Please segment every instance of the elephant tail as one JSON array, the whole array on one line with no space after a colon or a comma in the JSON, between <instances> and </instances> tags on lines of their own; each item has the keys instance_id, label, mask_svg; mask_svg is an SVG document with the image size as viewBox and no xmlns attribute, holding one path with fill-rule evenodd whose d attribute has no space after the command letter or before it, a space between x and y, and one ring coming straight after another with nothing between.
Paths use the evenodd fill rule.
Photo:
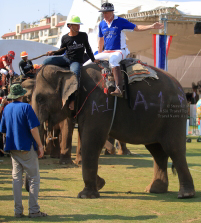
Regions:
<instances>
[{"instance_id":1,"label":"elephant tail","mask_svg":"<svg viewBox=\"0 0 201 223\"><path fill-rule=\"evenodd\" d=\"M173 175L177 175L177 172L175 167L173 163L172 162L172 167L171 165Z\"/></svg>"}]
</instances>

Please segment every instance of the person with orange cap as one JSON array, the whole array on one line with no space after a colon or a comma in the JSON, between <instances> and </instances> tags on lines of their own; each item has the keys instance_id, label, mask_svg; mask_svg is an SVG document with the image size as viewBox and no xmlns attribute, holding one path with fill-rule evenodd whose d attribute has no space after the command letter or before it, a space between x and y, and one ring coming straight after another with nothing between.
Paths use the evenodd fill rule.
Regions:
<instances>
[{"instance_id":1,"label":"person with orange cap","mask_svg":"<svg viewBox=\"0 0 201 223\"><path fill-rule=\"evenodd\" d=\"M20 55L22 59L19 64L19 68L22 76L25 78L34 78L35 76L35 72L32 61L28 60L28 53L26 51L22 51Z\"/></svg>"},{"instance_id":2,"label":"person with orange cap","mask_svg":"<svg viewBox=\"0 0 201 223\"><path fill-rule=\"evenodd\" d=\"M13 51L9 51L7 55L4 55L0 57L0 72L2 79L2 89L6 89L6 77L9 72L10 77L11 76L13 76L15 72L14 71L12 64L12 60L13 60L15 56L15 52Z\"/></svg>"}]
</instances>

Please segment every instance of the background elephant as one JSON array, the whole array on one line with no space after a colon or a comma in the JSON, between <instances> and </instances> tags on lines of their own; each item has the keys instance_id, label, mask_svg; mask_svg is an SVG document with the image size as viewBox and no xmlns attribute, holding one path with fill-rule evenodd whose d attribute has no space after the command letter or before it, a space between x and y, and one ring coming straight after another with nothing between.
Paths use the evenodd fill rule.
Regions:
<instances>
[{"instance_id":1,"label":"background elephant","mask_svg":"<svg viewBox=\"0 0 201 223\"><path fill-rule=\"evenodd\" d=\"M131 154L130 150L126 147L126 143L122 142L118 140L117 139L116 144L117 154L120 155L131 155ZM108 141L114 146L115 146L115 139L111 137L108 137ZM111 154L110 150L109 152L105 143L104 147L106 148L105 153L105 155L109 155Z\"/></svg>"},{"instance_id":2,"label":"background elephant","mask_svg":"<svg viewBox=\"0 0 201 223\"><path fill-rule=\"evenodd\" d=\"M46 154L51 154L49 155L53 158L60 158L60 164L72 164L71 154L72 146L72 137L74 126L75 125L70 118L67 117L59 123L56 123L52 128L52 125L49 129L49 134L47 132L47 127L46 129L42 128L45 126L41 125L40 130L41 139L43 143L45 146ZM35 79L28 79L21 83L23 88L26 88L27 92L24 96L23 99L24 102L31 104L31 99L35 84ZM54 138L56 139L50 140L49 141L50 136L52 139L52 132L54 128ZM60 138L60 135L61 131L62 133Z\"/></svg>"},{"instance_id":3,"label":"background elephant","mask_svg":"<svg viewBox=\"0 0 201 223\"><path fill-rule=\"evenodd\" d=\"M23 102L25 102L31 104L31 99L33 91L35 84L36 80L35 82L35 79L28 79L24 81L21 83L21 86L27 90L27 91L23 98Z\"/></svg>"},{"instance_id":4,"label":"background elephant","mask_svg":"<svg viewBox=\"0 0 201 223\"><path fill-rule=\"evenodd\" d=\"M67 118L55 125L54 126L52 130L53 131L47 131L48 129L48 124L47 122L47 127L45 135L46 135L45 145L46 149L46 154L50 155L51 158L60 158L59 164L71 164L73 163L71 158L72 144L72 138L74 127L75 124L72 121L72 119Z\"/></svg>"},{"instance_id":5,"label":"background elephant","mask_svg":"<svg viewBox=\"0 0 201 223\"><path fill-rule=\"evenodd\" d=\"M177 171L180 185L178 197L181 198L193 197L195 193L193 181L186 161L186 107L187 105L185 96L181 86L176 79L167 73L157 68L153 68L157 73L159 80L148 79L149 85L145 82L138 82L129 86L129 89L131 98L129 102L122 98L118 98L115 117L110 130L110 127L113 114L114 97L103 94L102 79L99 66L92 64L82 68L79 93L79 100L78 105L81 110L78 116L78 128L81 140L82 150L82 170L85 187L77 196L81 198L92 198L100 196L97 190L97 182L98 160L100 153L109 134L111 136L118 139L123 142L127 142L131 144L144 144L154 158L154 176L152 182L147 186L146 191L156 193L162 193L167 192L168 188L167 164L169 156L173 161L174 165ZM67 117L74 117L68 107L69 103L69 97L77 90L77 81L75 76L70 72L58 67L49 65L43 68L37 76L36 80L37 84L32 96L33 107L41 122L43 122L51 117L52 125L56 124ZM48 98L51 98L48 103L48 107L44 105Z\"/></svg>"}]
</instances>

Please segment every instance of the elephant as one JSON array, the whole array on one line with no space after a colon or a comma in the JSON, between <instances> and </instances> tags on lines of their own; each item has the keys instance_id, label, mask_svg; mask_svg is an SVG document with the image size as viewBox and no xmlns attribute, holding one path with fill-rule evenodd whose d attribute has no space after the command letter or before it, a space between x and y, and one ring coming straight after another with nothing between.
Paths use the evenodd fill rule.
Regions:
<instances>
[{"instance_id":1,"label":"elephant","mask_svg":"<svg viewBox=\"0 0 201 223\"><path fill-rule=\"evenodd\" d=\"M27 79L21 83L21 86L27 90L27 91L23 98L23 102L31 104L31 99L35 84L36 80L35 82L35 79Z\"/></svg>"},{"instance_id":2,"label":"elephant","mask_svg":"<svg viewBox=\"0 0 201 223\"><path fill-rule=\"evenodd\" d=\"M53 138L51 130L50 132L49 130L50 136L47 132L46 129L42 129L41 136L42 141L45 145L45 154L49 154L51 158L60 158L59 164L72 164L73 162L71 158L72 144L72 136L75 125L75 124L72 120L72 119L67 117L67 118L53 126L54 135L54 139L53 140L49 140L49 138ZM23 102L25 102L31 104L31 99L35 84L35 79L27 79L21 83L22 87L26 89L27 91L23 98ZM124 143L119 142L118 144L120 148L119 150L118 148L118 154L122 155L123 154L130 154L130 152L126 147ZM76 152L76 158L74 161L75 164L80 164L81 162L80 141L81 140L78 140L78 144ZM109 155L110 154L114 154L114 151L110 149L112 145L106 146L107 144L104 146L106 147L105 154ZM108 140L113 146L114 144L114 139L110 138ZM58 139L61 138L60 140Z\"/></svg>"},{"instance_id":3,"label":"elephant","mask_svg":"<svg viewBox=\"0 0 201 223\"><path fill-rule=\"evenodd\" d=\"M130 150L126 147L126 143L122 142L118 140L117 139L116 146L117 150L118 150L117 154L120 155L131 155L131 154ZM114 147L115 139L111 137L110 137L109 136L108 140ZM105 151L105 155L109 155L111 154L110 151L109 152L107 148L105 144L106 149Z\"/></svg>"},{"instance_id":4,"label":"elephant","mask_svg":"<svg viewBox=\"0 0 201 223\"><path fill-rule=\"evenodd\" d=\"M71 158L72 142L72 136L73 130L75 125L70 118L66 117L67 118L63 120L59 123L56 123L54 127L53 125L56 140L49 140L48 137L44 138L47 134L45 129L41 125L40 130L41 139L43 143L43 144L47 144L45 150L50 150L50 156L53 158L59 158L60 156L60 164L71 164L73 163ZM36 83L35 79L28 79L21 83L22 87L26 89L27 91L23 98L23 102L25 102L31 104L31 99L34 88ZM59 141L59 137L61 131L63 133L61 136L61 141Z\"/></svg>"},{"instance_id":5,"label":"elephant","mask_svg":"<svg viewBox=\"0 0 201 223\"><path fill-rule=\"evenodd\" d=\"M78 102L79 113L76 114L81 142L82 152L82 173L85 186L83 190L78 194L78 198L96 198L100 197L97 184L103 181L102 177L98 183L97 177L99 156L108 135L121 141L133 144L144 144L153 157L154 163L154 174L152 182L146 187L146 191L152 193L164 193L168 191L168 177L167 170L168 158L171 158L177 171L180 186L178 194L178 198L189 198L194 197L195 193L194 185L192 177L190 173L186 159L186 112L187 104L184 92L178 81L168 73L160 69L149 66L156 71L159 79L155 80L151 79L144 81L129 85L130 98L130 102L124 98L118 98L115 110L114 106L115 97L104 93L104 84L100 69L96 64L90 64L82 67L81 74L80 85L77 98ZM47 65L41 69L36 78L36 86L32 96L32 106L38 117L41 122L51 120L51 125L53 126L68 117L75 118L75 113L69 109L69 97L77 91L77 79L73 73L63 68L51 65ZM112 115L116 110L115 116ZM114 118L112 124L112 116Z\"/></svg>"}]
</instances>

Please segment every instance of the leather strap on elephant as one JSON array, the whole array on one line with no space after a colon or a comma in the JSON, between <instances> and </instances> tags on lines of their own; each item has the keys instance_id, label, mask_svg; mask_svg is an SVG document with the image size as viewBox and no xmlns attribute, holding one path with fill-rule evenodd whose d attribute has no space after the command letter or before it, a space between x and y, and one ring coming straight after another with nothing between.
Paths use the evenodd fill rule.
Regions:
<instances>
[{"instance_id":1,"label":"leather strap on elephant","mask_svg":"<svg viewBox=\"0 0 201 223\"><path fill-rule=\"evenodd\" d=\"M97 88L100 83L104 81L104 75L103 77L96 85L89 93L85 99L82 105L78 111L77 112L75 116L74 115L74 119L77 118L78 114L80 113L86 102L91 93ZM108 133L110 132L113 125L114 120L116 112L117 98L117 96L113 97L115 98L114 101L114 106L112 119Z\"/></svg>"}]
</instances>

